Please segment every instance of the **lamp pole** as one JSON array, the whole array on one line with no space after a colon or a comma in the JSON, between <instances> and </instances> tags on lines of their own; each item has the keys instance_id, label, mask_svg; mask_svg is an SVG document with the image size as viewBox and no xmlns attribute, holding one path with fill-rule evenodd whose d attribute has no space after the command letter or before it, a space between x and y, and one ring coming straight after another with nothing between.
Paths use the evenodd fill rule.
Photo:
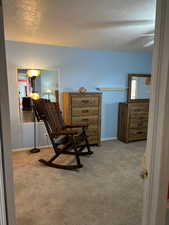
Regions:
<instances>
[{"instance_id":1,"label":"lamp pole","mask_svg":"<svg viewBox=\"0 0 169 225\"><path fill-rule=\"evenodd\" d=\"M36 74L36 72L36 70L29 70L29 72L28 73L31 79L32 94L31 95L32 101L33 115L34 131L34 145L33 149L30 150L31 153L37 153L41 151L39 150L41 149L37 148L36 138L37 134L36 136L37 128L36 120L35 109L35 105L34 101L38 100L39 99L39 95L35 90L35 82L37 75L33 75L35 74L41 75L40 74L38 70Z\"/></svg>"},{"instance_id":2,"label":"lamp pole","mask_svg":"<svg viewBox=\"0 0 169 225\"><path fill-rule=\"evenodd\" d=\"M37 129L36 124L36 120L35 111L35 107L34 100L32 101L33 103L33 113L34 127L34 148L29 151L32 153L37 153L41 151L39 150L41 149L37 148L36 141L36 131L37 131L36 127Z\"/></svg>"}]
</instances>

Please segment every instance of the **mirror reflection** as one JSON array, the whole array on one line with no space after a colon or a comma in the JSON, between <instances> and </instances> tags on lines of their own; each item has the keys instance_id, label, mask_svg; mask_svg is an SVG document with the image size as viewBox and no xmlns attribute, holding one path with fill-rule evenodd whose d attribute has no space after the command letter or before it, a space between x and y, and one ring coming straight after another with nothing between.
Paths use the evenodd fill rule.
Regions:
<instances>
[{"instance_id":1,"label":"mirror reflection","mask_svg":"<svg viewBox=\"0 0 169 225\"><path fill-rule=\"evenodd\" d=\"M151 80L151 76L147 76L149 75L142 77L136 76L132 76L131 79L131 100L142 99L149 99L150 97L150 90Z\"/></svg>"},{"instance_id":2,"label":"mirror reflection","mask_svg":"<svg viewBox=\"0 0 169 225\"><path fill-rule=\"evenodd\" d=\"M19 103L19 109L20 119L24 122L33 122L32 99L37 99L41 98L48 99L53 102L58 102L59 100L59 87L58 76L58 72L54 70L48 70L28 69L18 69L17 72L18 83Z\"/></svg>"}]
</instances>

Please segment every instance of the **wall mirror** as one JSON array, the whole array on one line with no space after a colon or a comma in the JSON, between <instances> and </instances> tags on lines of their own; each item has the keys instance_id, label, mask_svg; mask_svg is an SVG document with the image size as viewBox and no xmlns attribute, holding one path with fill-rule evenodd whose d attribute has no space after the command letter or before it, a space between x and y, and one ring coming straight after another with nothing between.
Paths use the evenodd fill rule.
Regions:
<instances>
[{"instance_id":1,"label":"wall mirror","mask_svg":"<svg viewBox=\"0 0 169 225\"><path fill-rule=\"evenodd\" d=\"M151 75L149 74L129 74L128 77L128 102L145 102L149 101L150 97L151 83Z\"/></svg>"},{"instance_id":2,"label":"wall mirror","mask_svg":"<svg viewBox=\"0 0 169 225\"><path fill-rule=\"evenodd\" d=\"M54 102L58 102L59 100L59 75L57 70L40 69L18 68L17 70L18 92L19 108L19 112L20 118L22 122L33 122L32 98L36 99L41 98L49 99L50 101Z\"/></svg>"}]
</instances>

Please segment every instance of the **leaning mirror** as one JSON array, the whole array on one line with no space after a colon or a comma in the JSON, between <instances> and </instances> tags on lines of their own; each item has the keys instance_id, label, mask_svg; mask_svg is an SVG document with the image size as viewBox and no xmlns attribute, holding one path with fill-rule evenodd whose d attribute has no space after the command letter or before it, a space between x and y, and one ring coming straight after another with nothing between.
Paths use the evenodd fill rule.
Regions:
<instances>
[{"instance_id":1,"label":"leaning mirror","mask_svg":"<svg viewBox=\"0 0 169 225\"><path fill-rule=\"evenodd\" d=\"M151 75L149 74L129 74L128 77L128 102L144 102L149 101L150 97L151 83Z\"/></svg>"},{"instance_id":2,"label":"leaning mirror","mask_svg":"<svg viewBox=\"0 0 169 225\"><path fill-rule=\"evenodd\" d=\"M19 112L20 118L22 122L33 122L32 99L36 99L43 98L48 99L53 102L58 102L59 100L59 83L58 72L57 70L33 69L18 68L17 70L18 92L19 108Z\"/></svg>"}]
</instances>

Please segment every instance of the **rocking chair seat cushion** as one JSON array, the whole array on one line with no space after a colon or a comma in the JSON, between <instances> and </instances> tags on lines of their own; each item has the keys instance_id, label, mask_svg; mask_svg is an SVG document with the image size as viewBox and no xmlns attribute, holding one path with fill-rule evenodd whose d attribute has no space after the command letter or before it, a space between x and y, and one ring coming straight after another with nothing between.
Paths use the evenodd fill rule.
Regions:
<instances>
[{"instance_id":1,"label":"rocking chair seat cushion","mask_svg":"<svg viewBox=\"0 0 169 225\"><path fill-rule=\"evenodd\" d=\"M72 139L71 135L68 134L73 134L73 131L72 133L70 132L65 132L66 135L65 136L63 131L63 135L61 135L57 137L54 138L54 143L57 145L64 144L64 143L72 141ZM74 135L74 138L77 140L80 138L84 139L81 137L83 137L83 133L82 132L78 132L80 133L75 132L76 135Z\"/></svg>"},{"instance_id":2,"label":"rocking chair seat cushion","mask_svg":"<svg viewBox=\"0 0 169 225\"><path fill-rule=\"evenodd\" d=\"M67 135L61 135L55 138L54 139L54 143L57 145L63 144L67 142L68 140L68 139Z\"/></svg>"}]
</instances>

